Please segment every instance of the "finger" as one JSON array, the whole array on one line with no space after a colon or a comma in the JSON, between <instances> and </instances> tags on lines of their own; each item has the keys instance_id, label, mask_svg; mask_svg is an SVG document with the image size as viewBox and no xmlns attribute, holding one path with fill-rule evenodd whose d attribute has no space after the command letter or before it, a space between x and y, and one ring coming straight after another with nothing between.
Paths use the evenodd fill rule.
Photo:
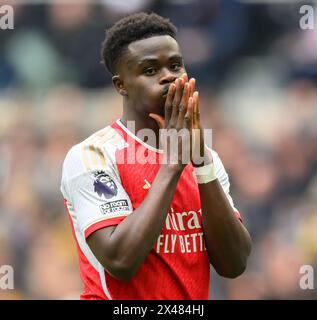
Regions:
<instances>
[{"instance_id":1,"label":"finger","mask_svg":"<svg viewBox=\"0 0 317 320\"><path fill-rule=\"evenodd\" d=\"M187 111L184 118L185 123L185 127L189 130L193 129L192 128L193 114L193 97L189 97Z\"/></svg>"},{"instance_id":2,"label":"finger","mask_svg":"<svg viewBox=\"0 0 317 320\"><path fill-rule=\"evenodd\" d=\"M182 99L180 103L179 110L178 118L176 127L179 129L183 128L184 124L184 117L187 111L187 108L189 96L189 84L187 83L185 83Z\"/></svg>"},{"instance_id":3,"label":"finger","mask_svg":"<svg viewBox=\"0 0 317 320\"><path fill-rule=\"evenodd\" d=\"M181 78L177 78L175 82L176 86L174 98L172 104L172 109L171 122L173 126L175 126L177 121L179 109L179 105L182 97L183 91L183 85L184 87L183 79Z\"/></svg>"},{"instance_id":4,"label":"finger","mask_svg":"<svg viewBox=\"0 0 317 320\"><path fill-rule=\"evenodd\" d=\"M165 122L166 124L169 123L171 117L172 111L172 105L174 97L176 87L174 83L173 83L171 84L170 84L166 99L165 104Z\"/></svg>"},{"instance_id":5,"label":"finger","mask_svg":"<svg viewBox=\"0 0 317 320\"><path fill-rule=\"evenodd\" d=\"M186 83L188 82L188 77L187 73L185 73L180 77L183 78L185 84Z\"/></svg>"},{"instance_id":6,"label":"finger","mask_svg":"<svg viewBox=\"0 0 317 320\"><path fill-rule=\"evenodd\" d=\"M188 96L192 97L194 92L195 92L195 88L196 82L195 78L191 78L189 82L190 88L190 95Z\"/></svg>"},{"instance_id":7,"label":"finger","mask_svg":"<svg viewBox=\"0 0 317 320\"><path fill-rule=\"evenodd\" d=\"M150 113L149 116L154 119L157 123L160 129L166 128L165 127L165 122L164 118L159 115L152 113Z\"/></svg>"},{"instance_id":8,"label":"finger","mask_svg":"<svg viewBox=\"0 0 317 320\"><path fill-rule=\"evenodd\" d=\"M193 121L194 125L199 125L200 123L200 118L199 101L199 95L198 91L195 91L193 95Z\"/></svg>"}]
</instances>

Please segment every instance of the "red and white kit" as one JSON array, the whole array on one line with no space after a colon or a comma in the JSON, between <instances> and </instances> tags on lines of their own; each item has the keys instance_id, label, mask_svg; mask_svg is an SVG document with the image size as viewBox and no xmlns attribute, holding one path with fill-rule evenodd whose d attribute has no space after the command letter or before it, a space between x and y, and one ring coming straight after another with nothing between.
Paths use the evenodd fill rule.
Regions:
<instances>
[{"instance_id":1,"label":"red and white kit","mask_svg":"<svg viewBox=\"0 0 317 320\"><path fill-rule=\"evenodd\" d=\"M164 227L153 248L130 282L121 282L110 275L96 259L86 242L86 238L96 230L109 226L118 225L140 205L146 196L160 167L159 160L162 155L161 151L150 146L141 141L119 121L97 132L84 141L71 148L64 161L61 189L69 215L74 237L78 248L80 274L85 287L80 299L209 299L210 267L203 236L201 207L198 187L191 163L186 166L178 182ZM216 151L211 151L216 175L237 216L241 220L240 216L229 194L229 181L228 176ZM144 157L144 161L133 161L136 154Z\"/></svg>"}]
</instances>

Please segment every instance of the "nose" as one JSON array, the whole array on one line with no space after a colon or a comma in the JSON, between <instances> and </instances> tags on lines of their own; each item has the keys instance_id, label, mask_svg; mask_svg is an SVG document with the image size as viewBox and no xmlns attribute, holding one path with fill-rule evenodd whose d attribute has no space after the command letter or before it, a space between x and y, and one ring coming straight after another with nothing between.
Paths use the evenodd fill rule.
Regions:
<instances>
[{"instance_id":1,"label":"nose","mask_svg":"<svg viewBox=\"0 0 317 320\"><path fill-rule=\"evenodd\" d=\"M173 73L169 70L166 68L165 67L162 71L162 75L160 79L160 82L158 82L162 85L174 82L176 79L177 78L174 73Z\"/></svg>"}]
</instances>

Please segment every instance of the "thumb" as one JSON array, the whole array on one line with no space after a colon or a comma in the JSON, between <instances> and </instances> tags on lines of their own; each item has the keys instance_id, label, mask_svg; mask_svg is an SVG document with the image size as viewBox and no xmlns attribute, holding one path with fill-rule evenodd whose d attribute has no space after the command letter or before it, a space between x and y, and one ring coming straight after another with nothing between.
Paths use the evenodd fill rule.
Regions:
<instances>
[{"instance_id":1,"label":"thumb","mask_svg":"<svg viewBox=\"0 0 317 320\"><path fill-rule=\"evenodd\" d=\"M164 128L165 124L165 121L163 117L159 115L152 113L150 113L149 116L154 119L157 123L160 129Z\"/></svg>"}]
</instances>

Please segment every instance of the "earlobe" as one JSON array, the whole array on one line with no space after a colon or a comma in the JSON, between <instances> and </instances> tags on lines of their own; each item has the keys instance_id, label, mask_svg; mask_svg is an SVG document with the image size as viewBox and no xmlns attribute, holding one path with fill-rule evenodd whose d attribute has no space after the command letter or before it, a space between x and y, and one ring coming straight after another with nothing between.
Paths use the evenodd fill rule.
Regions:
<instances>
[{"instance_id":1,"label":"earlobe","mask_svg":"<svg viewBox=\"0 0 317 320\"><path fill-rule=\"evenodd\" d=\"M121 89L120 87L119 94L121 94L123 96L127 96L127 92L123 86L122 87Z\"/></svg>"},{"instance_id":2,"label":"earlobe","mask_svg":"<svg viewBox=\"0 0 317 320\"><path fill-rule=\"evenodd\" d=\"M127 96L127 92L125 88L124 87L123 81L122 80L120 76L121 75L116 75L112 77L112 81L118 93L123 96Z\"/></svg>"}]
</instances>

